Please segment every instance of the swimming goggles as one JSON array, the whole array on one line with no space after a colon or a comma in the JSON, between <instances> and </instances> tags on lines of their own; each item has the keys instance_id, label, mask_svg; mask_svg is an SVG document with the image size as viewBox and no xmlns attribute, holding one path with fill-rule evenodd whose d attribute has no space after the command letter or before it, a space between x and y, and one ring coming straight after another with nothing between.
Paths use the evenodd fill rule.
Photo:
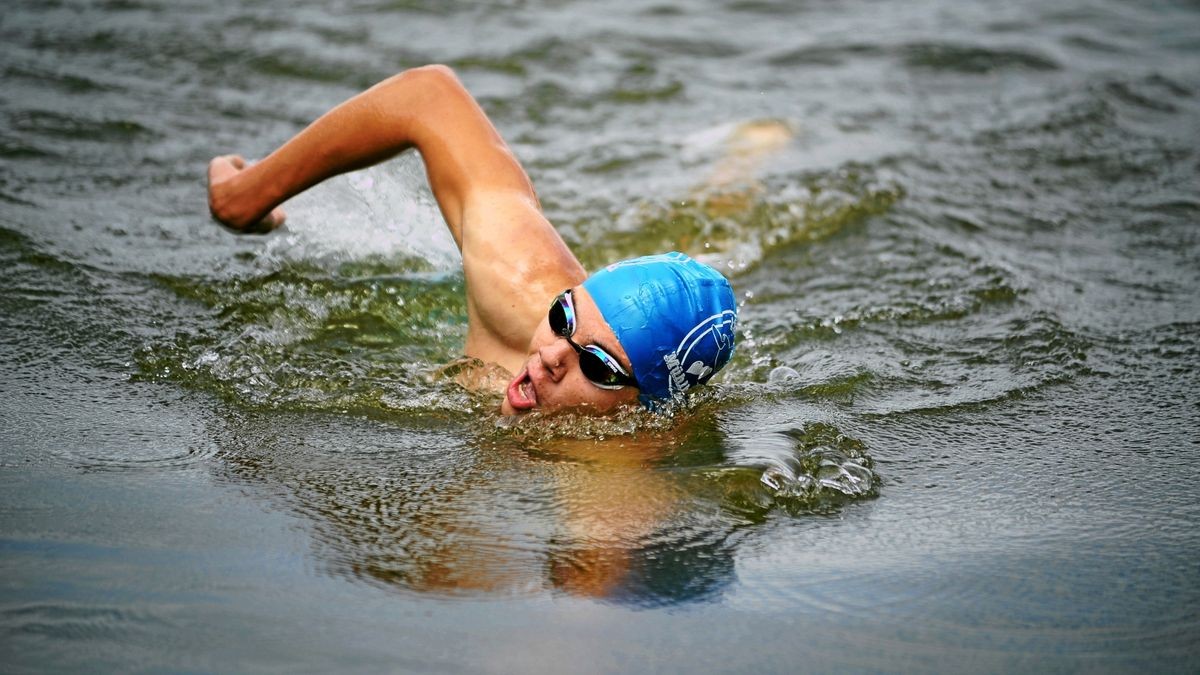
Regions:
<instances>
[{"instance_id":1,"label":"swimming goggles","mask_svg":"<svg viewBox=\"0 0 1200 675\"><path fill-rule=\"evenodd\" d=\"M594 345L581 346L571 339L576 329L576 321L571 288L567 289L556 297L549 310L548 319L551 330L558 336L565 338L578 354L580 367L584 375L591 383L600 388L613 390L628 386L636 387L638 383L622 367L616 359L598 346Z\"/></svg>"}]
</instances>

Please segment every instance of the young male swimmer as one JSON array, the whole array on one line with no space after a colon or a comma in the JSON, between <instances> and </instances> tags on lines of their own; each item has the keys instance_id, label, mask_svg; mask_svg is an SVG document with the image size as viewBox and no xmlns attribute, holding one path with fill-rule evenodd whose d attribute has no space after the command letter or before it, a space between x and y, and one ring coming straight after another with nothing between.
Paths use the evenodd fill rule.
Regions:
<instances>
[{"instance_id":1,"label":"young male swimmer","mask_svg":"<svg viewBox=\"0 0 1200 675\"><path fill-rule=\"evenodd\" d=\"M737 308L730 284L718 271L680 253L648 256L611 264L590 277L543 214L530 179L480 107L448 67L428 66L405 71L338 105L258 163L249 166L239 155L216 156L208 166L209 207L215 219L238 232L265 233L284 223L283 201L330 177L376 164L412 147L420 152L438 206L462 255L466 285L468 320L465 355L501 366L513 376L503 391L502 415L569 409L601 413L637 401L651 410L712 377L733 355Z\"/></svg>"}]
</instances>

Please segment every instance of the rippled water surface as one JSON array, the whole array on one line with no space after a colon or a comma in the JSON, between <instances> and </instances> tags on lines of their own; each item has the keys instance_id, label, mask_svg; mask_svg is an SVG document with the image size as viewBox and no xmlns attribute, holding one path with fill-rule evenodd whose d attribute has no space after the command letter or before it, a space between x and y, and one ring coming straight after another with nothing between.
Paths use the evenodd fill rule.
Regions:
<instances>
[{"instance_id":1,"label":"rippled water surface","mask_svg":"<svg viewBox=\"0 0 1200 675\"><path fill-rule=\"evenodd\" d=\"M0 11L0 650L4 670L766 671L1033 670L1196 671L1200 653L1200 8L1189 2L690 2L208 2L13 0ZM338 101L401 69L434 61L453 65L527 166L550 218L590 268L621 257L678 248L725 268L742 302L739 352L717 383L669 418L500 420L494 399L454 385L467 320L458 260L414 156L337 179L291 201L287 228L263 238L237 238L208 221L202 171L214 153L261 157Z\"/></svg>"}]
</instances>

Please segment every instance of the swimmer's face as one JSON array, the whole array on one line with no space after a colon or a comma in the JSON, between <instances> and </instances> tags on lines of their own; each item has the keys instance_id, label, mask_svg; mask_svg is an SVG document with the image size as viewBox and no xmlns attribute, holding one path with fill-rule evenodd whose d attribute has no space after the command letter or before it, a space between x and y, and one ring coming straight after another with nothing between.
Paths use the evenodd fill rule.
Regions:
<instances>
[{"instance_id":1,"label":"swimmer's face","mask_svg":"<svg viewBox=\"0 0 1200 675\"><path fill-rule=\"evenodd\" d=\"M604 389L593 384L580 369L579 355L570 344L551 329L548 318L544 314L531 339L524 367L510 383L501 406L501 414L512 415L535 410L546 412L569 409L579 412L601 414L623 405L637 402L638 388ZM583 287L574 287L572 294L575 312L575 332L572 338L578 345L597 345L616 359L627 372L633 372L627 356L589 294Z\"/></svg>"}]
</instances>

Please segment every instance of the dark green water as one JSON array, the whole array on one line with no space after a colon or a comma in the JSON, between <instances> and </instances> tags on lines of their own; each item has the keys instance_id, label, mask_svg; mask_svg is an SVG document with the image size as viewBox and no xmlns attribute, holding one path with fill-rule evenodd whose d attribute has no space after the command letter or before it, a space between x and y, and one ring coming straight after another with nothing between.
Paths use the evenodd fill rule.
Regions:
<instances>
[{"instance_id":1,"label":"dark green water","mask_svg":"<svg viewBox=\"0 0 1200 675\"><path fill-rule=\"evenodd\" d=\"M231 5L128 0L6 3L0 13L0 634L0 670L561 672L1058 671L1196 672L1200 656L1200 7L1188 2L808 2L582 3L260 2ZM494 400L461 391L442 370L459 355L466 322L457 257L413 156L332 182L292 201L288 227L265 238L236 238L207 220L202 171L213 154L263 155L330 106L396 71L432 61L454 65L527 166L549 215L590 268L629 255L681 248L727 268L743 301L739 353L716 385L672 418L498 420ZM795 135L733 196L701 190L723 168L729 134L766 119Z\"/></svg>"}]
</instances>

